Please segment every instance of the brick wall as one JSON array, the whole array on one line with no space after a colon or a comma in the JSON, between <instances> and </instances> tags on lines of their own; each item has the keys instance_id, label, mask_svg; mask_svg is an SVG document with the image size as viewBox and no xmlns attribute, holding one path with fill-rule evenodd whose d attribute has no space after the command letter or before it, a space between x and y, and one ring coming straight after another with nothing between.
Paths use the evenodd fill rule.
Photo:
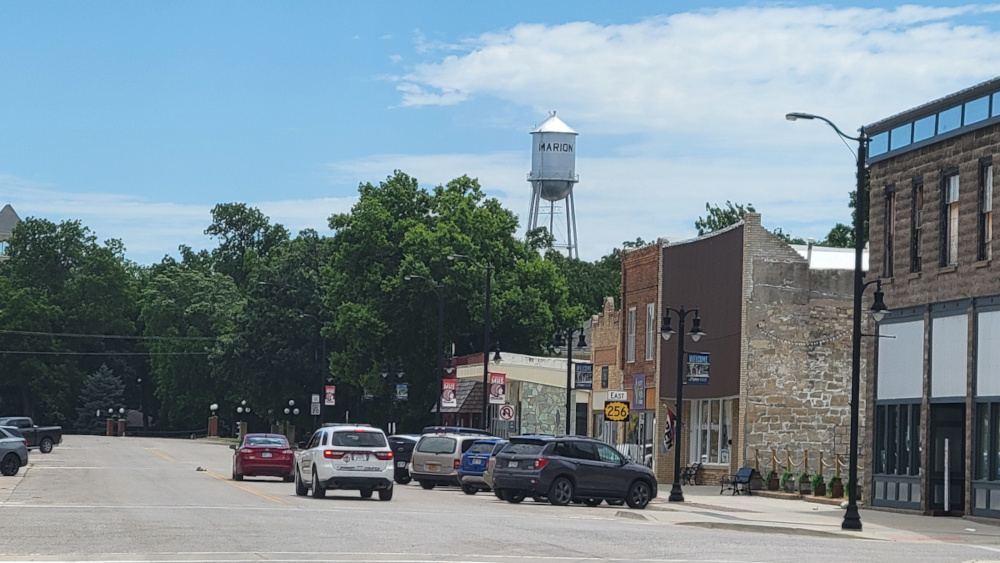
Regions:
<instances>
[{"instance_id":1,"label":"brick wall","mask_svg":"<svg viewBox=\"0 0 1000 563\"><path fill-rule=\"evenodd\" d=\"M658 317L658 292L660 273L660 243L657 242L635 250L624 252L622 259L622 296L621 321L622 337L621 344L623 379L625 389L632 389L633 375L646 374L647 386L653 386L656 373L656 352L651 360L646 360L647 304L654 304L654 324ZM635 362L627 362L628 316L631 308L634 308L636 317L635 330ZM653 330L658 331L659 325L654 325ZM655 409L655 405L648 405L650 409ZM654 339L655 347L659 339Z\"/></svg>"},{"instance_id":2,"label":"brick wall","mask_svg":"<svg viewBox=\"0 0 1000 563\"><path fill-rule=\"evenodd\" d=\"M602 313L592 316L591 327L591 361L594 365L592 400L597 401L597 393L609 390L620 390L624 389L620 347L622 334L621 321L621 312L615 309L615 297L606 297ZM599 428L593 427L593 415L603 413L603 403L594 402L591 406L591 435L597 436ZM609 373L608 387L602 386L602 371L606 366ZM623 425L619 425L619 434L616 441L622 441L622 429Z\"/></svg>"}]
</instances>

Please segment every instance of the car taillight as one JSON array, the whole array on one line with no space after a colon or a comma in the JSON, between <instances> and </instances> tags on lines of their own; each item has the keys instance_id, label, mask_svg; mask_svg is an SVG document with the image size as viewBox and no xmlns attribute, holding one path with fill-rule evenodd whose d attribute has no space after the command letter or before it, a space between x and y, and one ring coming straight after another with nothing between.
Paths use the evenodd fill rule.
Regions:
<instances>
[{"instance_id":1,"label":"car taillight","mask_svg":"<svg viewBox=\"0 0 1000 563\"><path fill-rule=\"evenodd\" d=\"M541 469L545 467L548 463L550 459L544 458L538 458L540 459L536 459L534 465L534 469Z\"/></svg>"},{"instance_id":2,"label":"car taillight","mask_svg":"<svg viewBox=\"0 0 1000 563\"><path fill-rule=\"evenodd\" d=\"M390 450L390 452L375 452L375 456L380 460L392 460L393 458L393 454Z\"/></svg>"},{"instance_id":3,"label":"car taillight","mask_svg":"<svg viewBox=\"0 0 1000 563\"><path fill-rule=\"evenodd\" d=\"M22 441L26 448L28 445L28 444L27 440L22 440Z\"/></svg>"},{"instance_id":4,"label":"car taillight","mask_svg":"<svg viewBox=\"0 0 1000 563\"><path fill-rule=\"evenodd\" d=\"M342 459L346 452L342 451L330 450L325 450L323 453L324 457L328 459Z\"/></svg>"},{"instance_id":5,"label":"car taillight","mask_svg":"<svg viewBox=\"0 0 1000 563\"><path fill-rule=\"evenodd\" d=\"M293 454L293 450L289 449L285 449L280 452L284 455L291 455Z\"/></svg>"},{"instance_id":6,"label":"car taillight","mask_svg":"<svg viewBox=\"0 0 1000 563\"><path fill-rule=\"evenodd\" d=\"M249 454L253 453L253 450L248 448L244 448L240 450L241 455L242 454Z\"/></svg>"},{"instance_id":7,"label":"car taillight","mask_svg":"<svg viewBox=\"0 0 1000 563\"><path fill-rule=\"evenodd\" d=\"M461 461L457 459L455 460L454 461L454 469L458 469L460 465Z\"/></svg>"}]
</instances>

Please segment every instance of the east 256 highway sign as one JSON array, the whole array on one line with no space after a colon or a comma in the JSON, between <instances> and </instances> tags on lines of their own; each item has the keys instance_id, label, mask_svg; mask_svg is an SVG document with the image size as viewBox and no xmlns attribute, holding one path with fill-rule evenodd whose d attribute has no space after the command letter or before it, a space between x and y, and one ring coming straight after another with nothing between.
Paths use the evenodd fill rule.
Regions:
<instances>
[{"instance_id":1,"label":"east 256 highway sign","mask_svg":"<svg viewBox=\"0 0 1000 563\"><path fill-rule=\"evenodd\" d=\"M624 421L628 419L630 413L629 402L625 401L605 401L604 412L605 419L612 421Z\"/></svg>"}]
</instances>

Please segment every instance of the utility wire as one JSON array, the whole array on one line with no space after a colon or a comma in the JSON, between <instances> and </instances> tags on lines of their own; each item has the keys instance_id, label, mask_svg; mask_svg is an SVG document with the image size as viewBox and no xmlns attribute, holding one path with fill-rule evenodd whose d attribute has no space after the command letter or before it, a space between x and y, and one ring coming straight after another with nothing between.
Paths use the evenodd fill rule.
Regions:
<instances>
[{"instance_id":1,"label":"utility wire","mask_svg":"<svg viewBox=\"0 0 1000 563\"><path fill-rule=\"evenodd\" d=\"M85 352L63 351L30 351L0 350L0 354L31 355L65 355L88 356L158 356L185 355L207 355L211 352L117 352L113 351L103 352Z\"/></svg>"},{"instance_id":2,"label":"utility wire","mask_svg":"<svg viewBox=\"0 0 1000 563\"><path fill-rule=\"evenodd\" d=\"M9 334L29 336L45 336L56 337L79 338L121 339L138 340L179 340L202 341L216 340L216 337L193 337L171 336L145 336L111 335L81 334L71 333L59 333L28 331L6 330L0 330L0 334Z\"/></svg>"}]
</instances>

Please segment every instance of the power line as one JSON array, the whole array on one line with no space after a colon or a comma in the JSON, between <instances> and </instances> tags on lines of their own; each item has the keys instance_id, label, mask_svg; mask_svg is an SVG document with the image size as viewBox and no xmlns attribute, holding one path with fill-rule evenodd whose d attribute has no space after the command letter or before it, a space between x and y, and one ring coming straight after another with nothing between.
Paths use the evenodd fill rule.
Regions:
<instances>
[{"instance_id":1,"label":"power line","mask_svg":"<svg viewBox=\"0 0 1000 563\"><path fill-rule=\"evenodd\" d=\"M9 350L0 350L0 354L31 355L65 355L88 356L158 356L185 355L207 355L211 352L117 352L113 351L103 352L85 352L63 351L31 351Z\"/></svg>"},{"instance_id":2,"label":"power line","mask_svg":"<svg viewBox=\"0 0 1000 563\"><path fill-rule=\"evenodd\" d=\"M29 336L42 336L76 338L124 339L135 340L151 340L155 341L170 340L205 341L216 340L216 337L193 337L171 336L146 336L112 335L81 334L73 333L58 333L29 331L7 330L0 330L0 334L9 334Z\"/></svg>"}]
</instances>

